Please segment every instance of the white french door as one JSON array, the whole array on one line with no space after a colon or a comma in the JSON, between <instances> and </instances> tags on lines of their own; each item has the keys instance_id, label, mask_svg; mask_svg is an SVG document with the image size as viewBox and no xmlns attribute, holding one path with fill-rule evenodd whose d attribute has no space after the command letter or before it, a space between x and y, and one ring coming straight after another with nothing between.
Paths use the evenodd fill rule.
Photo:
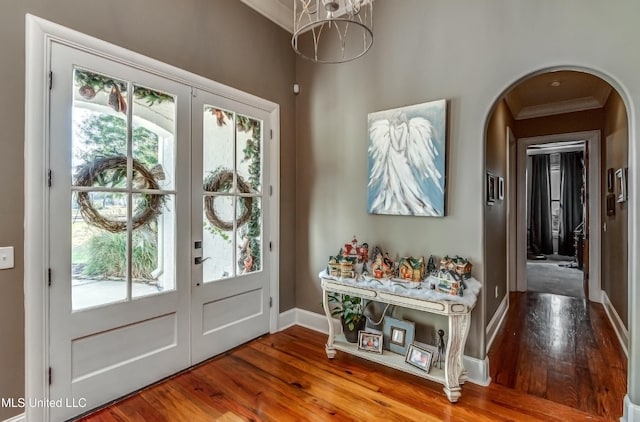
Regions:
<instances>
[{"instance_id":1,"label":"white french door","mask_svg":"<svg viewBox=\"0 0 640 422\"><path fill-rule=\"evenodd\" d=\"M265 134L271 133L268 112L199 90L194 92L192 104L193 119L192 196L193 200L192 233L194 240L194 264L192 276L192 348L193 364L268 332L270 307L268 246L269 228L264 222L269 220L269 199L267 179L269 172Z\"/></svg>"},{"instance_id":2,"label":"white french door","mask_svg":"<svg viewBox=\"0 0 640 422\"><path fill-rule=\"evenodd\" d=\"M51 49L51 68L53 80L50 96L50 235L49 256L51 272L50 301L50 363L52 370L50 398L86 402L87 408L94 407L189 366L189 292L190 266L188 260L180 257L190 246L189 223L190 198L189 161L190 150L189 105L190 89L182 85L54 42ZM51 408L51 420L65 419L84 410L64 406Z\"/></svg>"},{"instance_id":3,"label":"white french door","mask_svg":"<svg viewBox=\"0 0 640 422\"><path fill-rule=\"evenodd\" d=\"M188 85L53 41L50 62L53 79L49 97L49 242L47 250L51 282L49 289L49 361L51 369L49 399L63 401L63 406L48 409L52 421L68 419L270 331L269 220L269 170L265 134L270 132L268 111L192 88Z\"/></svg>"}]
</instances>

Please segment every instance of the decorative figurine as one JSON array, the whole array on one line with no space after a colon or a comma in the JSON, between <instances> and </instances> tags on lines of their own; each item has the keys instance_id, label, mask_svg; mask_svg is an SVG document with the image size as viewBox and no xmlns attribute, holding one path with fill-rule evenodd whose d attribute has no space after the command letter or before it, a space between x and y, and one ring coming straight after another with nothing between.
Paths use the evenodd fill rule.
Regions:
<instances>
[{"instance_id":1,"label":"decorative figurine","mask_svg":"<svg viewBox=\"0 0 640 422\"><path fill-rule=\"evenodd\" d=\"M428 275L432 275L434 274L436 270L435 257L432 255L431 255L428 261L427 268L427 273Z\"/></svg>"},{"instance_id":2,"label":"decorative figurine","mask_svg":"<svg viewBox=\"0 0 640 422\"><path fill-rule=\"evenodd\" d=\"M443 270L439 270L436 276L437 282L435 287L437 291L444 293L452 295L459 295L462 290L462 286L460 278L458 274L453 271Z\"/></svg>"},{"instance_id":3,"label":"decorative figurine","mask_svg":"<svg viewBox=\"0 0 640 422\"><path fill-rule=\"evenodd\" d=\"M442 369L442 364L445 360L446 344L444 340L444 336L445 332L440 328L437 332L438 337L436 347L437 345L437 350L434 365L435 366L439 364L439 369Z\"/></svg>"},{"instance_id":4,"label":"decorative figurine","mask_svg":"<svg viewBox=\"0 0 640 422\"><path fill-rule=\"evenodd\" d=\"M404 257L399 260L399 271L398 277L404 280L407 280L415 282L420 282L424 278L425 272L425 268L424 257L417 258L409 257Z\"/></svg>"}]
</instances>

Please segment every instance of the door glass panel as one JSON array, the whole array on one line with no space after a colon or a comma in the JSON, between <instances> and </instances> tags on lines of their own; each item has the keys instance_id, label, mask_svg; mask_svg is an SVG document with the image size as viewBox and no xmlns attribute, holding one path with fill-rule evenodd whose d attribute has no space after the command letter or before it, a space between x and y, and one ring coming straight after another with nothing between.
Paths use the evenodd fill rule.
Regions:
<instances>
[{"instance_id":1,"label":"door glass panel","mask_svg":"<svg viewBox=\"0 0 640 422\"><path fill-rule=\"evenodd\" d=\"M236 209L238 226L236 240L238 247L237 266L238 270L238 274L244 274L261 270L262 234L261 197L238 197Z\"/></svg>"},{"instance_id":2,"label":"door glass panel","mask_svg":"<svg viewBox=\"0 0 640 422\"><path fill-rule=\"evenodd\" d=\"M134 298L175 290L176 232L175 200L176 130L176 98L169 94L82 69L74 69L74 84L72 158L73 170L73 228L72 237L73 309L77 310L129 299L129 290ZM132 122L127 119L127 107L132 107ZM100 187L95 191L87 192L89 187ZM149 192L163 190L162 194L153 194ZM127 177L128 173L133 175L130 182Z\"/></svg>"},{"instance_id":3,"label":"door glass panel","mask_svg":"<svg viewBox=\"0 0 640 422\"><path fill-rule=\"evenodd\" d=\"M157 209L157 214L150 221L132 230L132 276L133 280L132 293L133 298L156 294L168 291L175 290L175 249L176 232L175 195L166 194L162 195L133 194L134 215L143 215L148 210Z\"/></svg>"},{"instance_id":4,"label":"door glass panel","mask_svg":"<svg viewBox=\"0 0 640 422\"><path fill-rule=\"evenodd\" d=\"M234 196L205 196L203 203L203 220L204 224L203 237L203 274L203 281L206 282L214 281L233 276L234 272L233 218L234 218L233 206Z\"/></svg>"},{"instance_id":5,"label":"door glass panel","mask_svg":"<svg viewBox=\"0 0 640 422\"><path fill-rule=\"evenodd\" d=\"M229 184L232 183L232 177L228 178L229 174L233 175L234 161L234 143L235 132L234 113L208 105L203 108L203 181L205 190L211 192L226 192L230 191Z\"/></svg>"},{"instance_id":6,"label":"door glass panel","mask_svg":"<svg viewBox=\"0 0 640 422\"><path fill-rule=\"evenodd\" d=\"M97 186L126 187L127 125L126 103L127 89L127 82L81 69L74 69L74 84L72 150L73 183L77 186Z\"/></svg>"},{"instance_id":7,"label":"door glass panel","mask_svg":"<svg viewBox=\"0 0 640 422\"><path fill-rule=\"evenodd\" d=\"M239 191L243 193L255 193L260 192L262 181L262 164L261 160L262 138L261 134L262 130L262 121L241 115L237 115L236 134L236 167L239 179L238 184Z\"/></svg>"},{"instance_id":8,"label":"door glass panel","mask_svg":"<svg viewBox=\"0 0 640 422\"><path fill-rule=\"evenodd\" d=\"M175 171L175 128L176 106L174 97L162 92L139 86L134 85L132 147L133 158L141 165L152 174L159 188L169 190L174 189ZM151 188L145 185L138 188ZM136 187L136 181L134 177L134 187Z\"/></svg>"},{"instance_id":9,"label":"door glass panel","mask_svg":"<svg viewBox=\"0 0 640 422\"><path fill-rule=\"evenodd\" d=\"M126 231L110 232L103 227L126 226L127 206L127 196L121 193L105 192L74 192L71 205L72 273L72 310L78 310L125 300L127 296L127 244ZM80 204L89 204L95 212L81 211Z\"/></svg>"}]
</instances>

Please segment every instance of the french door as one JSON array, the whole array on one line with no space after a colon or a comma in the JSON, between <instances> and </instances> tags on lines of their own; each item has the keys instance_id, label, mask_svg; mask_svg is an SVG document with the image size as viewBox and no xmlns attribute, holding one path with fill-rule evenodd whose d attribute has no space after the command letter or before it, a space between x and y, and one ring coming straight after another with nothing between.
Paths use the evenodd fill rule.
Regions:
<instances>
[{"instance_id":1,"label":"french door","mask_svg":"<svg viewBox=\"0 0 640 422\"><path fill-rule=\"evenodd\" d=\"M269 200L263 191L268 181L263 137L268 128L267 112L195 89L187 85L53 41L51 48L52 81L49 99L49 239L48 252L51 282L49 289L49 360L51 368L49 398L64 403L50 409L51 421L64 420L126 394L269 331L269 266L265 251Z\"/></svg>"},{"instance_id":2,"label":"french door","mask_svg":"<svg viewBox=\"0 0 640 422\"><path fill-rule=\"evenodd\" d=\"M192 105L193 117L192 196L193 200L192 229L194 256L192 302L192 353L194 364L269 331L269 271L268 246L269 228L264 222L269 220L269 197L265 177L269 172L265 133L271 133L265 111L202 91L195 91Z\"/></svg>"}]
</instances>

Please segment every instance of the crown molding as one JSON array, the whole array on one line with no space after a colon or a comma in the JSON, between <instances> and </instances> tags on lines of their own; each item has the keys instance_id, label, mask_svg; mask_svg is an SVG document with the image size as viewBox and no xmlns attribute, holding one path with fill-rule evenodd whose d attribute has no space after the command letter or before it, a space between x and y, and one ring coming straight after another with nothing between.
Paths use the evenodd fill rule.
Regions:
<instances>
[{"instance_id":1,"label":"crown molding","mask_svg":"<svg viewBox=\"0 0 640 422\"><path fill-rule=\"evenodd\" d=\"M532 106L522 107L514 117L517 120L529 119L546 116L562 114L601 108L605 105L603 101L592 96L585 97L562 101Z\"/></svg>"},{"instance_id":2,"label":"crown molding","mask_svg":"<svg viewBox=\"0 0 640 422\"><path fill-rule=\"evenodd\" d=\"M290 33L293 33L293 10L288 8L277 0L242 0L240 1L250 7Z\"/></svg>"}]
</instances>

